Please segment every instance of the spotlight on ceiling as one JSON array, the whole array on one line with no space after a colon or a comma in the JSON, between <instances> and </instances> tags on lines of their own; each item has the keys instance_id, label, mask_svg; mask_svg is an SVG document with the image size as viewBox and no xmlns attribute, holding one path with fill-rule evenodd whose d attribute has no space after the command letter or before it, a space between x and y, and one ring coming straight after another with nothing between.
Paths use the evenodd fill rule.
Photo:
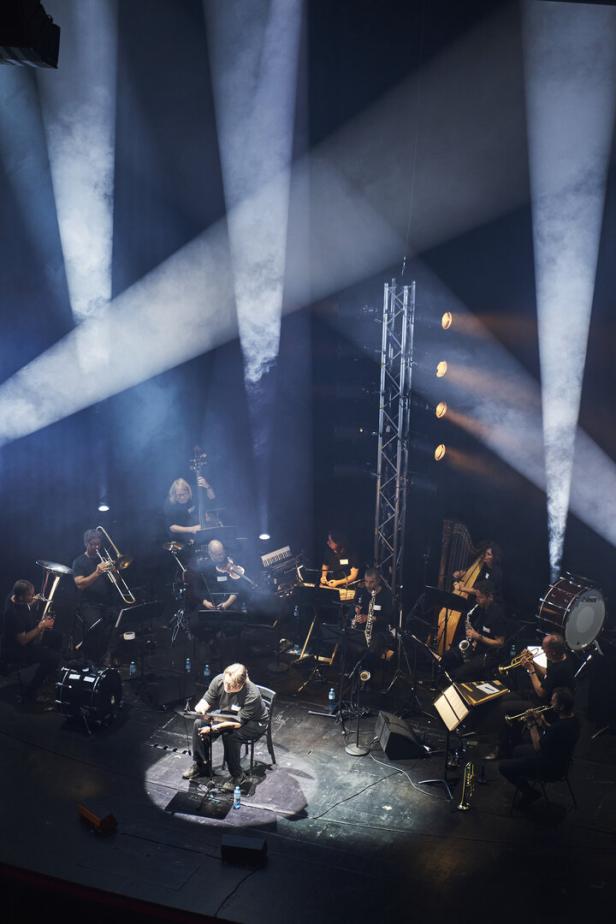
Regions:
<instances>
[{"instance_id":1,"label":"spotlight on ceiling","mask_svg":"<svg viewBox=\"0 0 616 924\"><path fill-rule=\"evenodd\" d=\"M440 419L446 416L448 409L447 403L444 401L439 401L435 408L435 414L436 418Z\"/></svg>"},{"instance_id":2,"label":"spotlight on ceiling","mask_svg":"<svg viewBox=\"0 0 616 924\"><path fill-rule=\"evenodd\" d=\"M442 378L447 374L448 366L447 362L444 359L437 364L435 373L437 378Z\"/></svg>"},{"instance_id":3,"label":"spotlight on ceiling","mask_svg":"<svg viewBox=\"0 0 616 924\"><path fill-rule=\"evenodd\" d=\"M98 511L101 512L107 512L111 509L110 508L109 504L105 501L101 501L98 506Z\"/></svg>"},{"instance_id":4,"label":"spotlight on ceiling","mask_svg":"<svg viewBox=\"0 0 616 924\"><path fill-rule=\"evenodd\" d=\"M269 533L265 532L263 532L259 534L258 539L262 541L267 541L271 538Z\"/></svg>"},{"instance_id":5,"label":"spotlight on ceiling","mask_svg":"<svg viewBox=\"0 0 616 924\"><path fill-rule=\"evenodd\" d=\"M442 443L437 445L434 451L434 459L438 462L442 460L445 456L447 451L445 444Z\"/></svg>"},{"instance_id":6,"label":"spotlight on ceiling","mask_svg":"<svg viewBox=\"0 0 616 924\"><path fill-rule=\"evenodd\" d=\"M448 330L453 324L453 315L451 311L447 311L443 313L441 320L441 326L443 330Z\"/></svg>"}]
</instances>

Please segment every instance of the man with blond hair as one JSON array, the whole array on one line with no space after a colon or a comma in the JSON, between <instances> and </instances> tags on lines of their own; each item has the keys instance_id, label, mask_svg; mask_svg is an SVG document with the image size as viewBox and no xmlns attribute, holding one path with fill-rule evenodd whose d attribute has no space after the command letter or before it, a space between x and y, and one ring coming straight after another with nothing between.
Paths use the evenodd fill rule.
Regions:
<instances>
[{"instance_id":1,"label":"man with blond hair","mask_svg":"<svg viewBox=\"0 0 616 924\"><path fill-rule=\"evenodd\" d=\"M231 777L222 788L228 792L247 781L241 767L241 748L244 743L256 740L266 732L268 716L267 708L256 685L249 679L246 667L238 663L227 666L222 673L214 677L208 689L195 708L198 715L193 727L192 742L193 765L183 773L183 778L191 780L210 774L207 740L207 736L222 736L225 760Z\"/></svg>"}]
</instances>

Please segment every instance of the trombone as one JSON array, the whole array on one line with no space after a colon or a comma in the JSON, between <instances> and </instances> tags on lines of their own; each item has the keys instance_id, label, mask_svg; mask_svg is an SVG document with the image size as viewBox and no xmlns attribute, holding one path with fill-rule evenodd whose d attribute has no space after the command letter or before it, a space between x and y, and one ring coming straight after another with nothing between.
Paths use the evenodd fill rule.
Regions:
<instances>
[{"instance_id":1,"label":"trombone","mask_svg":"<svg viewBox=\"0 0 616 924\"><path fill-rule=\"evenodd\" d=\"M119 550L104 527L99 525L95 529L102 534L106 543L103 547L103 552L97 549L97 554L101 562L109 566L104 572L118 592L123 602L128 605L133 605L137 602L135 597L120 572L130 566L132 559L126 556L122 556ZM112 556L110 549L115 553Z\"/></svg>"}]
</instances>

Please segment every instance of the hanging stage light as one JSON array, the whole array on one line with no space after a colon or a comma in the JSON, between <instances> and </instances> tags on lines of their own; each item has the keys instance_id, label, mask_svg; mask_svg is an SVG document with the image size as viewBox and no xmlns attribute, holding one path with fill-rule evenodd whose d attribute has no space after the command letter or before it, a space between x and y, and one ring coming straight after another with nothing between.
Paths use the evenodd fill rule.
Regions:
<instances>
[{"instance_id":1,"label":"hanging stage light","mask_svg":"<svg viewBox=\"0 0 616 924\"><path fill-rule=\"evenodd\" d=\"M448 366L447 361L442 360L437 364L435 374L437 378L442 378L446 375L448 370Z\"/></svg>"},{"instance_id":2,"label":"hanging stage light","mask_svg":"<svg viewBox=\"0 0 616 924\"><path fill-rule=\"evenodd\" d=\"M441 419L445 417L447 413L448 409L447 403L444 401L439 401L435 408L435 414L436 418Z\"/></svg>"},{"instance_id":3,"label":"hanging stage light","mask_svg":"<svg viewBox=\"0 0 616 924\"><path fill-rule=\"evenodd\" d=\"M435 447L434 453L434 457L435 461L439 462L446 457L447 450L445 444L441 443Z\"/></svg>"},{"instance_id":4,"label":"hanging stage light","mask_svg":"<svg viewBox=\"0 0 616 924\"><path fill-rule=\"evenodd\" d=\"M270 534L266 532L263 532L259 534L258 539L261 541L267 541L271 538Z\"/></svg>"},{"instance_id":5,"label":"hanging stage light","mask_svg":"<svg viewBox=\"0 0 616 924\"><path fill-rule=\"evenodd\" d=\"M453 323L453 315L451 311L447 311L443 313L441 320L441 326L443 330L448 330L452 327Z\"/></svg>"}]
</instances>

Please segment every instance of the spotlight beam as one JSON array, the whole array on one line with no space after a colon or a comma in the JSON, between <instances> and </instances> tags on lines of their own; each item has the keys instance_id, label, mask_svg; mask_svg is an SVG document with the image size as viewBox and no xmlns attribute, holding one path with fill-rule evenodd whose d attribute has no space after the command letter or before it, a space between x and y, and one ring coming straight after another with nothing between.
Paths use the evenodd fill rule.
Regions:
<instances>
[{"instance_id":1,"label":"spotlight beam","mask_svg":"<svg viewBox=\"0 0 616 924\"><path fill-rule=\"evenodd\" d=\"M559 574L570 498L576 429L578 420L601 229L616 96L616 8L565 3L540 3L525 2L525 65L537 307L538 311L551 576Z\"/></svg>"}]
</instances>

